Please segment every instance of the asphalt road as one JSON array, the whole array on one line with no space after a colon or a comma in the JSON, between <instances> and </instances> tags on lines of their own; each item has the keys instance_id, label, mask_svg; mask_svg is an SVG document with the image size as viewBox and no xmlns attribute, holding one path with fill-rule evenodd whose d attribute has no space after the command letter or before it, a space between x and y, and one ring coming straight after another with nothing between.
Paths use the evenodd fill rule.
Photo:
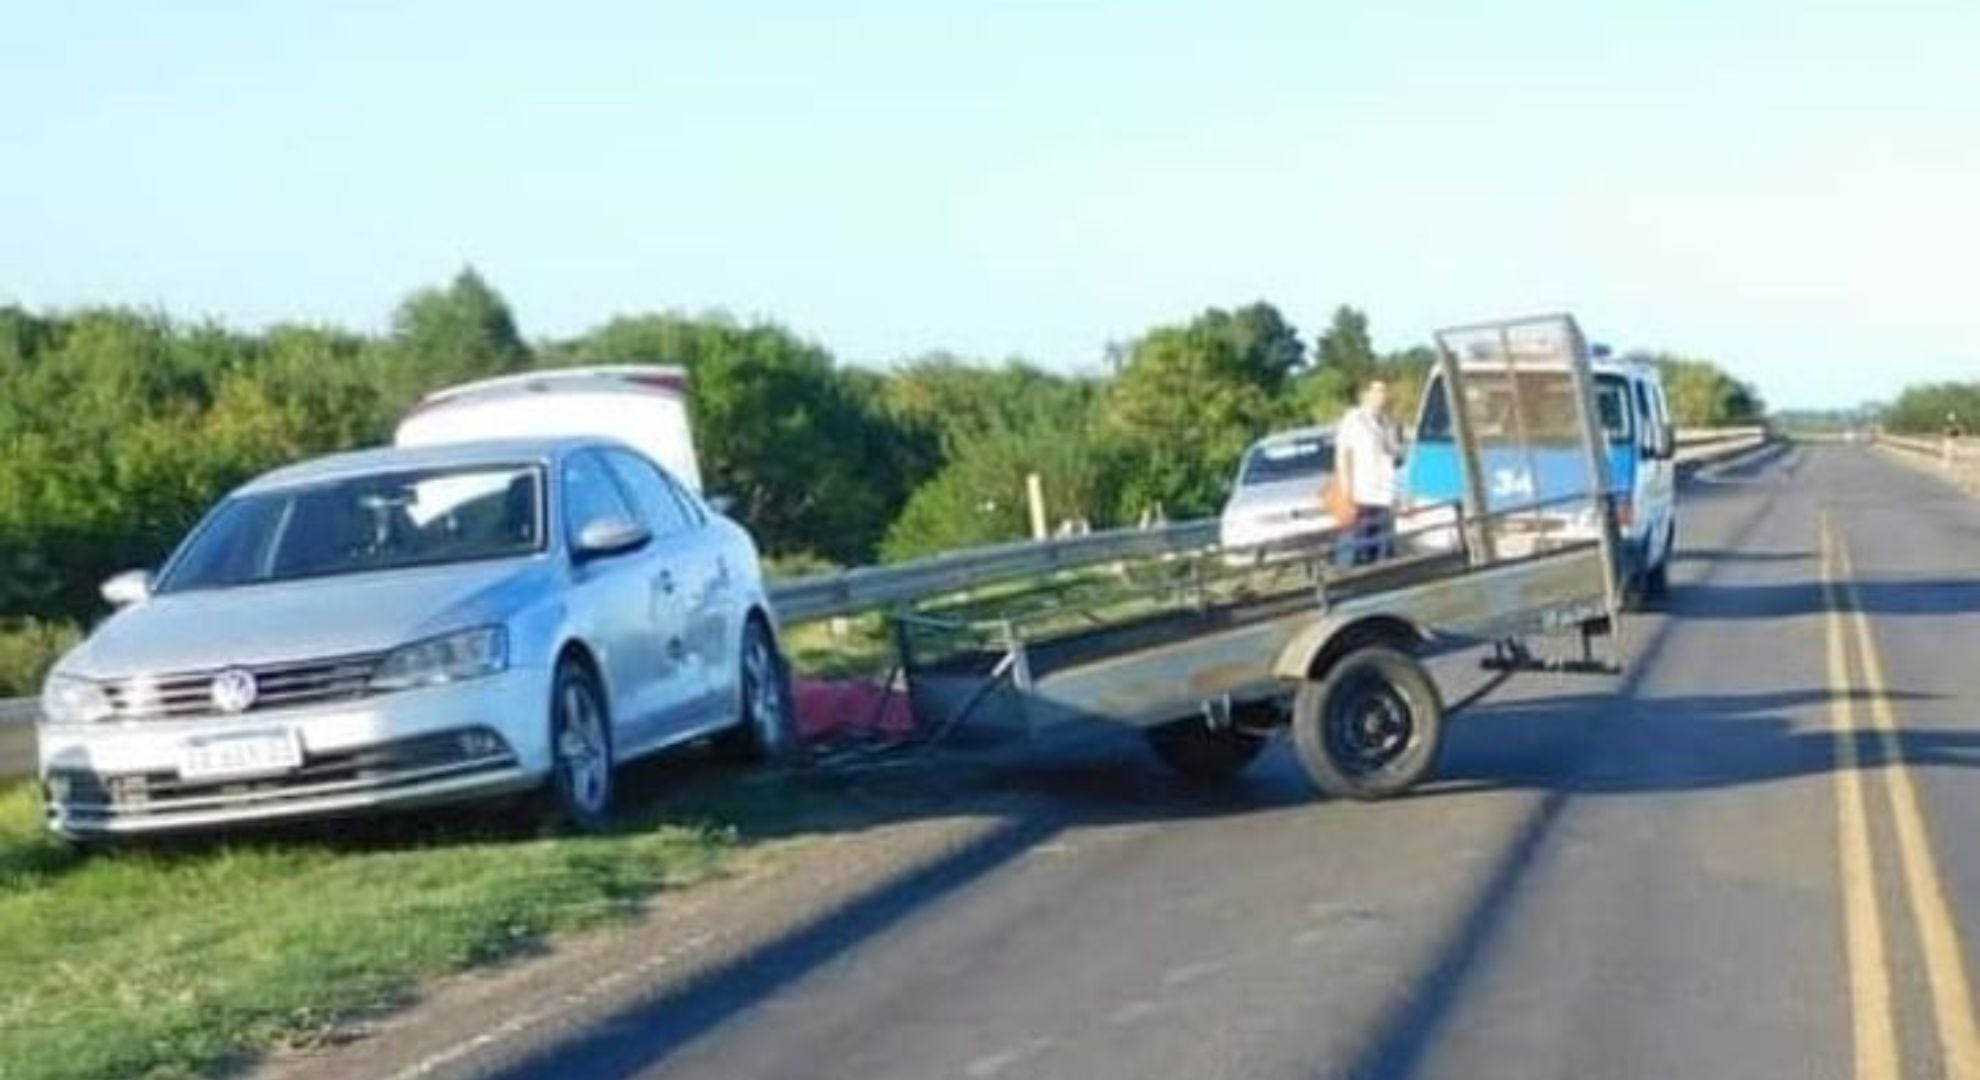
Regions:
<instances>
[{"instance_id":1,"label":"asphalt road","mask_svg":"<svg viewBox=\"0 0 1980 1080\"><path fill-rule=\"evenodd\" d=\"M619 1015L512 1068L511 1076L700 1078L1167 1077L1805 1077L1973 1075L1980 1071L1970 976L1977 960L1960 931L1980 923L1980 794L1967 775L1980 739L1980 504L1869 449L1836 445L1775 450L1696 478L1683 493L1680 556L1666 610L1627 625L1627 676L1524 676L1455 723L1436 783L1409 799L1363 806L1316 800L1283 746L1278 746L1231 792L1194 795L1167 778L1129 736L1083 740L995 778L1029 808L1002 841L784 953L659 1005ZM1479 676L1457 657L1440 670L1452 697Z\"/></svg>"}]
</instances>

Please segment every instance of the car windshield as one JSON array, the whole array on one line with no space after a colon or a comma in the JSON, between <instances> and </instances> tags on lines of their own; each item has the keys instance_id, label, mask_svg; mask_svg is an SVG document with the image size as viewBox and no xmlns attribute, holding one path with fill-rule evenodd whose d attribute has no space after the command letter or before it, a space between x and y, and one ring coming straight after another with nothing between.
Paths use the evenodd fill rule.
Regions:
<instances>
[{"instance_id":1,"label":"car windshield","mask_svg":"<svg viewBox=\"0 0 1980 1080\"><path fill-rule=\"evenodd\" d=\"M1579 424L1574 408L1572 384L1555 374L1525 376L1519 380L1520 419L1528 426L1529 436L1538 442L1575 440ZM1466 393L1474 402L1468 414L1480 428L1474 435L1482 441L1516 438L1513 408L1513 380L1501 373L1478 373L1464 377ZM1631 436L1626 381L1617 375L1597 375L1595 382L1596 407L1605 432L1612 441L1625 441ZM1418 433L1418 441L1430 443L1452 441L1451 417L1440 377L1430 384Z\"/></svg>"},{"instance_id":2,"label":"car windshield","mask_svg":"<svg viewBox=\"0 0 1980 1080\"><path fill-rule=\"evenodd\" d=\"M1248 486L1309 477L1316 477L1331 471L1334 463L1334 448L1331 440L1320 436L1306 438L1273 440L1254 447L1246 456L1240 478L1240 485Z\"/></svg>"},{"instance_id":3,"label":"car windshield","mask_svg":"<svg viewBox=\"0 0 1980 1080\"><path fill-rule=\"evenodd\" d=\"M384 472L353 476L319 484L244 495L227 500L199 527L167 569L156 590L162 593L228 587L515 556L541 550L544 536L540 468L529 464Z\"/></svg>"}]
</instances>

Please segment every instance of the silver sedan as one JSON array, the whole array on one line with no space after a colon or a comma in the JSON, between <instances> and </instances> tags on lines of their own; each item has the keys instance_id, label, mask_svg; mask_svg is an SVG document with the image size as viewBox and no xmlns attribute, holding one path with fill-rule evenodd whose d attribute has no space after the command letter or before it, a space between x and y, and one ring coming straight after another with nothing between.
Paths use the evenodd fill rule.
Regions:
<instances>
[{"instance_id":1,"label":"silver sedan","mask_svg":"<svg viewBox=\"0 0 1980 1080\"><path fill-rule=\"evenodd\" d=\"M710 735L745 753L778 755L793 738L787 680L754 546L747 533L636 451L608 440L558 439L367 451L324 458L265 474L224 498L194 529L156 575L136 570L107 581L104 594L120 609L55 666L44 687L39 754L50 828L69 836L134 833L432 803L543 789L554 809L582 828L604 824L612 807L615 764Z\"/></svg>"}]
</instances>

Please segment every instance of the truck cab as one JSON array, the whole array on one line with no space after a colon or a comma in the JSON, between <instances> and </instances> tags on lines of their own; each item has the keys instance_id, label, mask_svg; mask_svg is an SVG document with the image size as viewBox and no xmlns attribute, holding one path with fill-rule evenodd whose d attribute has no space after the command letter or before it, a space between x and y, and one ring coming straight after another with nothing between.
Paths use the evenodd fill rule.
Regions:
<instances>
[{"instance_id":1,"label":"truck cab","mask_svg":"<svg viewBox=\"0 0 1980 1080\"><path fill-rule=\"evenodd\" d=\"M1630 593L1658 594L1666 587L1675 534L1675 436L1660 373L1653 363L1599 356L1591 362L1596 411L1607 447L1608 490L1616 519L1621 577ZM1554 509L1561 495L1577 490L1588 466L1571 443L1549 439L1546 430L1521 432L1494 427L1494 416L1521 416L1526 424L1545 428L1558 421L1565 427L1573 402L1533 400L1532 392L1517 387L1513 376L1469 382L1467 392L1474 400L1471 409L1489 509L1500 512L1529 507L1551 537L1567 540L1590 538L1602 525L1585 507ZM1440 375L1434 373L1423 394L1403 479L1406 516L1426 524L1462 501L1461 465L1452 432L1450 407ZM1456 530L1422 530L1427 543L1455 544ZM1498 407L1516 393L1523 395L1521 411Z\"/></svg>"}]
</instances>

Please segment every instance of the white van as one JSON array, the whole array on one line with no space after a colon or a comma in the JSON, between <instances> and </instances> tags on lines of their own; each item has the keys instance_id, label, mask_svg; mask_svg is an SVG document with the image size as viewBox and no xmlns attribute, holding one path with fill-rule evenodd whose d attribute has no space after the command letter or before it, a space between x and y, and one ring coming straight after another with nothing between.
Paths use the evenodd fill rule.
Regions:
<instances>
[{"instance_id":1,"label":"white van","mask_svg":"<svg viewBox=\"0 0 1980 1080\"><path fill-rule=\"evenodd\" d=\"M702 479L688 411L686 371L676 366L613 365L540 370L476 381L426 395L399 424L394 442L402 446L426 446L505 438L590 436L614 438L640 451L697 494L702 494Z\"/></svg>"},{"instance_id":2,"label":"white van","mask_svg":"<svg viewBox=\"0 0 1980 1080\"><path fill-rule=\"evenodd\" d=\"M1624 581L1632 593L1660 594L1667 584L1676 528L1675 438L1671 415L1657 366L1646 362L1611 359L1599 352L1592 363L1597 411L1609 445L1608 475L1619 528ZM1480 433L1488 502L1496 511L1546 503L1582 489L1587 465L1579 448L1569 445L1528 447L1495 441L1490 431ZM1405 470L1406 507L1420 524L1439 519L1433 508L1455 504L1462 498L1461 474L1441 378L1434 374L1424 393ZM1525 401L1528 425L1545 430L1569 430L1572 402L1566 398ZM1512 396L1506 377L1485 375L1467 381L1468 393L1483 400L1474 415L1491 416L1491 398ZM1565 523L1562 536L1592 536L1597 524L1578 519ZM1455 534L1432 532L1425 537L1455 542Z\"/></svg>"}]
</instances>

